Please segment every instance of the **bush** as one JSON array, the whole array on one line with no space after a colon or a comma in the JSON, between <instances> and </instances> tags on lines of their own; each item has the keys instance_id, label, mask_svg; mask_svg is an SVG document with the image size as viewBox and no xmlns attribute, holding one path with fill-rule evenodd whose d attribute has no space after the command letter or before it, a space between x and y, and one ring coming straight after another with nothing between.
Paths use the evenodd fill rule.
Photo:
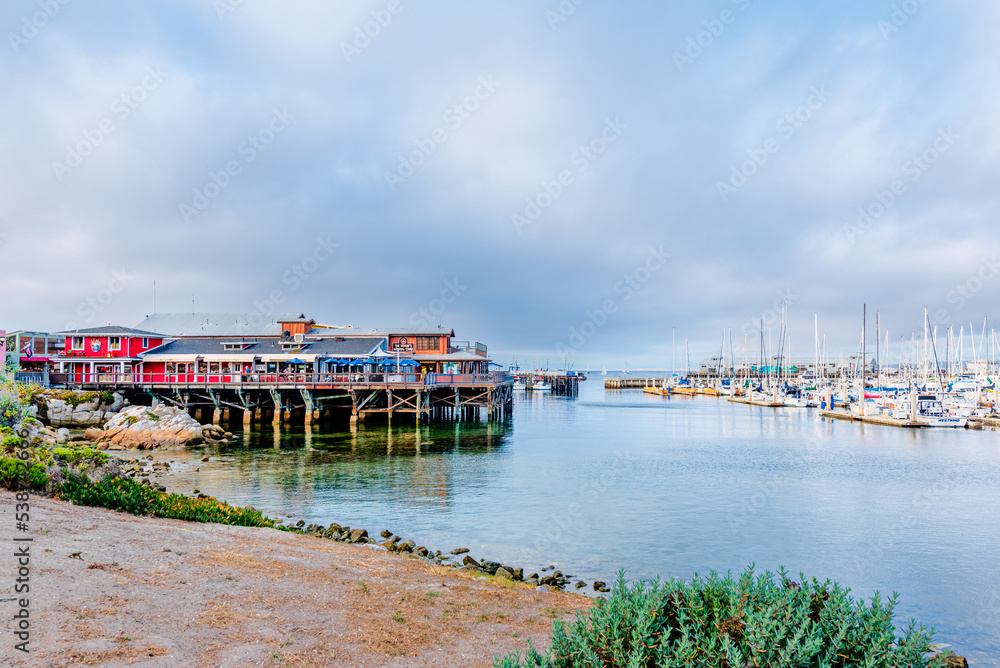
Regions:
<instances>
[{"instance_id":1,"label":"bush","mask_svg":"<svg viewBox=\"0 0 1000 668\"><path fill-rule=\"evenodd\" d=\"M941 661L927 659L933 632L911 623L903 635L897 637L892 620L896 597L883 602L877 593L869 606L848 597L849 590L829 581L793 582L784 571L755 576L752 566L737 579L713 573L706 579L696 576L689 584L678 580L637 584L629 589L621 573L609 599L599 599L587 614L579 614L570 626L555 622L550 652L542 656L530 646L524 658L518 653L495 659L496 668L602 668L606 666L667 667L740 667L747 666L832 668L847 665L911 667L941 666Z\"/></svg>"},{"instance_id":2,"label":"bush","mask_svg":"<svg viewBox=\"0 0 1000 668\"><path fill-rule=\"evenodd\" d=\"M144 486L133 480L108 476L96 483L83 476L67 475L66 480L62 483L58 495L78 505L96 506L139 515L145 515L201 522L206 522L253 527L273 527L275 522L264 517L261 512L250 508L237 508L211 498L196 499L176 494L166 494Z\"/></svg>"},{"instance_id":3,"label":"bush","mask_svg":"<svg viewBox=\"0 0 1000 668\"><path fill-rule=\"evenodd\" d=\"M0 456L0 489L14 490L28 488L35 490L45 490L48 481L45 471L45 466L39 462L31 462L27 464L16 458Z\"/></svg>"}]
</instances>

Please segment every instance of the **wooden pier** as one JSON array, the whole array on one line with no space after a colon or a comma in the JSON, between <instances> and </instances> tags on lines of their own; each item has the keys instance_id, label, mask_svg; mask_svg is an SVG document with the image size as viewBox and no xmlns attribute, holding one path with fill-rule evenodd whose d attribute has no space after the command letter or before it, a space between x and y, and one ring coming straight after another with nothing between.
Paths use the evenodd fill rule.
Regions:
<instances>
[{"instance_id":1,"label":"wooden pier","mask_svg":"<svg viewBox=\"0 0 1000 668\"><path fill-rule=\"evenodd\" d=\"M396 416L412 416L416 420L479 420L484 416L489 420L507 419L512 413L514 378L502 372L487 374L347 373L317 373L234 375L190 374L181 379L139 374L50 374L51 386L84 391L118 392L136 405L166 403L190 412L212 410L212 422L231 421L231 415L240 415L245 425L269 421L275 424L301 422L307 424L336 412L348 413L352 423L364 420L367 416L385 415L390 422Z\"/></svg>"},{"instance_id":2,"label":"wooden pier","mask_svg":"<svg viewBox=\"0 0 1000 668\"><path fill-rule=\"evenodd\" d=\"M604 383L605 389L623 390L624 389L642 389L648 387L661 387L669 380L665 378L648 378L628 377L620 378L605 378Z\"/></svg>"},{"instance_id":3,"label":"wooden pier","mask_svg":"<svg viewBox=\"0 0 1000 668\"><path fill-rule=\"evenodd\" d=\"M845 411L829 410L820 410L820 417L849 421L854 421L883 426L888 426L910 428L922 428L927 426L927 424L918 420L911 420L881 416L864 416Z\"/></svg>"}]
</instances>

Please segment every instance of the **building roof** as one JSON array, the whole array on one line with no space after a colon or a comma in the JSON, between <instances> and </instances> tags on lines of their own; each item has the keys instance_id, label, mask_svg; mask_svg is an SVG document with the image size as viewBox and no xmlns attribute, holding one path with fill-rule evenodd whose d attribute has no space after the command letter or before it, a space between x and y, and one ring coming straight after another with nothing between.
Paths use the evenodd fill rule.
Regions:
<instances>
[{"instance_id":1,"label":"building roof","mask_svg":"<svg viewBox=\"0 0 1000 668\"><path fill-rule=\"evenodd\" d=\"M114 336L132 336L148 338L162 336L155 332L136 329L114 325L105 326L64 331L56 334L65 336L74 335L80 335L103 336L109 335Z\"/></svg>"},{"instance_id":2,"label":"building roof","mask_svg":"<svg viewBox=\"0 0 1000 668\"><path fill-rule=\"evenodd\" d=\"M198 357L210 361L249 359L259 357L265 361L298 358L310 361L315 358L338 357L367 357L383 345L384 339L380 337L334 337L319 339L307 339L299 348L291 347L287 349L281 347L282 340L278 338L211 338L204 337L175 339L142 354L144 361L191 361ZM241 350L226 350L224 345L234 343L248 344Z\"/></svg>"},{"instance_id":3,"label":"building roof","mask_svg":"<svg viewBox=\"0 0 1000 668\"><path fill-rule=\"evenodd\" d=\"M256 337L279 336L283 330L279 322L292 322L301 321L301 314L289 313L280 313L265 315L258 313L230 313L226 314L204 313L178 314L158 313L147 317L136 326L147 329L172 337Z\"/></svg>"}]
</instances>

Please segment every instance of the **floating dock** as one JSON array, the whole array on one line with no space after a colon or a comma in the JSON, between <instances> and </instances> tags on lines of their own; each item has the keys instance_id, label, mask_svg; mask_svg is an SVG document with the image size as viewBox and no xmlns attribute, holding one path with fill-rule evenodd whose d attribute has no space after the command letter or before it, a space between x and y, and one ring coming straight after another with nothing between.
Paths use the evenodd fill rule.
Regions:
<instances>
[{"instance_id":1,"label":"floating dock","mask_svg":"<svg viewBox=\"0 0 1000 668\"><path fill-rule=\"evenodd\" d=\"M819 412L821 417L850 421L857 421L869 424L898 427L911 428L920 428L928 426L925 422L882 416L863 416L846 411L828 410L823 410Z\"/></svg>"}]
</instances>

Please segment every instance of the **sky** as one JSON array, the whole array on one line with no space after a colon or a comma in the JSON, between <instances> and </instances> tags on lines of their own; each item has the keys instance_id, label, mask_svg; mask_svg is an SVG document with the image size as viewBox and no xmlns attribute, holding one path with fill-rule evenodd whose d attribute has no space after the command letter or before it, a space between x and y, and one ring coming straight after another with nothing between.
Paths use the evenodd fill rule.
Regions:
<instances>
[{"instance_id":1,"label":"sky","mask_svg":"<svg viewBox=\"0 0 1000 668\"><path fill-rule=\"evenodd\" d=\"M994 0L613 2L599 0L363 1L172 0L137 3L67 0L8 0L0 12L0 329L59 330L112 323L134 325L156 312L301 312L325 324L377 327L447 325L462 339L483 341L497 362L598 368L682 366L686 339L692 361L718 352L729 329L737 357L756 354L761 328L777 340L785 302L793 356L813 356L816 318L830 359L858 348L864 304L890 334L890 357L923 326L924 307L938 327L974 328L978 346L985 315L1000 315L1000 238L1000 6Z\"/></svg>"}]
</instances>

